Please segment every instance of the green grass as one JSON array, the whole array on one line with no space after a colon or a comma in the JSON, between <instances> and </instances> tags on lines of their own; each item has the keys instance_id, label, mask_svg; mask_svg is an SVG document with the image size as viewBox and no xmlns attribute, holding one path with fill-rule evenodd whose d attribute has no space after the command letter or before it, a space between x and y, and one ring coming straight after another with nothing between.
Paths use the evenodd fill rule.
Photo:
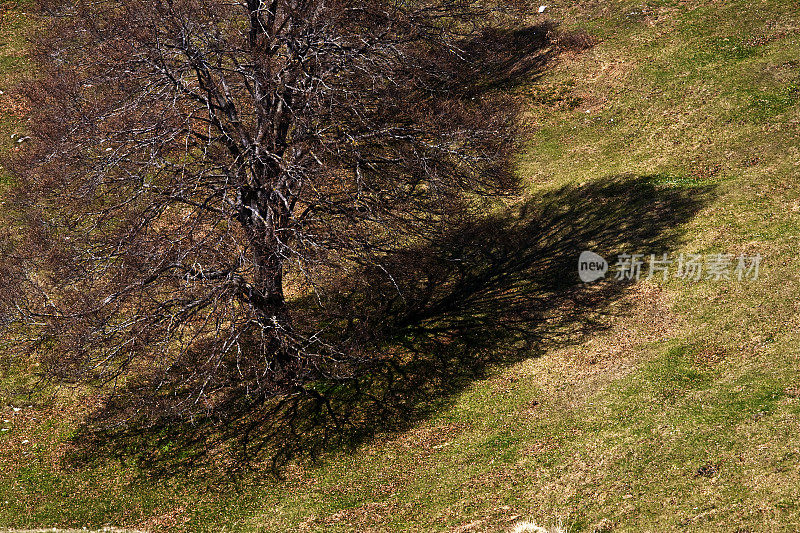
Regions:
<instances>
[{"instance_id":1,"label":"green grass","mask_svg":"<svg viewBox=\"0 0 800 533\"><path fill-rule=\"evenodd\" d=\"M608 310L610 328L579 343L555 348L475 380L426 418L400 434L382 435L352 451L332 452L318 464L290 465L283 480L248 478L237 481L178 475L171 479L150 479L147 471L121 459L78 470L55 459L75 424L52 414L52 406L37 405L14 416L8 407L1 411L12 430L0 436L0 504L0 527L129 525L178 531L387 530L505 530L519 518L548 523L560 518L574 533L611 525L614 531L797 531L800 527L800 435L800 392L797 288L800 277L797 243L800 234L800 16L792 3L773 0L761 2L575 2L549 8L565 27L586 28L601 40L592 50L563 60L523 93L531 100L525 119L535 129L518 165L533 197L566 185L577 187L620 174L646 176L656 187L692 191L714 186L713 199L679 230L683 239L672 253L759 253L765 258L761 278L750 282L639 282ZM7 43L0 50L0 68L12 73L21 63L9 56ZM3 118L0 129L5 139L12 122Z\"/></svg>"},{"instance_id":2,"label":"green grass","mask_svg":"<svg viewBox=\"0 0 800 533\"><path fill-rule=\"evenodd\" d=\"M0 13L4 13L0 30L0 89L3 93L0 97L0 186L8 182L10 177L5 168L4 161L18 146L16 138L12 139L11 135L21 133L20 125L23 117L22 110L15 104L19 101L13 95L11 90L26 65L24 50L25 46L22 30L26 19L22 11L29 2L25 1L6 1L0 8Z\"/></svg>"}]
</instances>

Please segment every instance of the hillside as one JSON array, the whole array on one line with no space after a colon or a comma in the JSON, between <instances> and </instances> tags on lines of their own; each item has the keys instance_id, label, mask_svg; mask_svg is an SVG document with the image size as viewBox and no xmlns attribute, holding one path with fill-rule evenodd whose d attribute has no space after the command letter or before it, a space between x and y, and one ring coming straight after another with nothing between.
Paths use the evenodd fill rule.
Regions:
<instances>
[{"instance_id":1,"label":"hillside","mask_svg":"<svg viewBox=\"0 0 800 533\"><path fill-rule=\"evenodd\" d=\"M124 457L77 463L63 459L84 409L69 394L21 400L2 393L0 447L0 527L19 528L116 526L158 531L507 531L519 520L564 524L570 531L800 531L800 289L800 13L793 1L609 1L556 2L539 17L558 21L562 29L586 30L596 42L589 50L562 52L531 85L518 89L528 102L524 119L527 136L517 166L527 189L517 205L509 207L508 241L521 246L509 252L524 257L544 319L528 326L526 346L482 345L481 350L502 353L487 366L453 374L460 382L427 402L423 415L345 450L330 450L315 463L301 459L285 468L281 481L261 474L232 479L205 472L157 473ZM763 257L757 279L644 279L628 284L609 279L584 288L577 279L577 257L582 250L593 250L614 264L617 254L725 254ZM20 74L24 3L7 3L0 39L1 90ZM0 155L19 147L9 136L24 129L23 110L6 94L0 96ZM8 353L0 361L5 385L24 379L31 368Z\"/></svg>"}]
</instances>

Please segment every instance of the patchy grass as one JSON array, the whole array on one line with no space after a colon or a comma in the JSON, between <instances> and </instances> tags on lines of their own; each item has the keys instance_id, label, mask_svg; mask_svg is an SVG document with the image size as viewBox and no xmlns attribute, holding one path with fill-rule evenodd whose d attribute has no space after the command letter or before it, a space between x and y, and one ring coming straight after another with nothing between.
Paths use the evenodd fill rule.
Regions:
<instances>
[{"instance_id":1,"label":"patchy grass","mask_svg":"<svg viewBox=\"0 0 800 533\"><path fill-rule=\"evenodd\" d=\"M26 20L24 12L25 6L30 3L26 1L6 1L0 7L0 92L0 157L0 187L9 181L9 176L3 165L4 160L15 150L20 149L20 128L25 116L25 110L18 99L14 97L11 89L25 66L25 46L22 30Z\"/></svg>"},{"instance_id":2,"label":"patchy grass","mask_svg":"<svg viewBox=\"0 0 800 533\"><path fill-rule=\"evenodd\" d=\"M755 3L651 0L555 3L546 12L567 26L587 29L601 41L590 51L568 57L521 94L531 102L525 120L535 131L518 164L533 198L565 186L581 188L618 174L645 176L657 190L682 189L694 195L713 186L713 199L678 229L681 237L670 253L759 253L765 258L759 280L747 282L642 281L626 288L622 297L603 310L609 327L575 343L554 347L476 379L423 421L400 433L380 436L353 451L332 453L317 465L290 465L284 479L154 478L123 459L108 460L104 466L74 468L58 459L80 413L71 402L2 410L8 431L0 435L0 525L12 527L98 527L109 524L175 531L361 531L408 530L505 531L523 520L563 524L568 531L795 531L800 529L800 374L800 307L798 303L800 216L800 15L792 3L772 0ZM12 28L5 25L0 43L0 67L7 73L19 68ZM16 118L6 113L0 125L5 140ZM597 250L601 253L659 253L665 250Z\"/></svg>"}]
</instances>

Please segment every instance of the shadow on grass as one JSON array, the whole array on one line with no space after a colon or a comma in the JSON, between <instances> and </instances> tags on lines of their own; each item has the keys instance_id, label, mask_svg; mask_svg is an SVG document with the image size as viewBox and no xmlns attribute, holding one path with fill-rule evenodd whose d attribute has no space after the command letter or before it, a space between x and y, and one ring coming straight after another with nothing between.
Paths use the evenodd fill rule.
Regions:
<instances>
[{"instance_id":1,"label":"shadow on grass","mask_svg":"<svg viewBox=\"0 0 800 533\"><path fill-rule=\"evenodd\" d=\"M525 285L530 275L530 236L517 234L527 224L537 225L534 204L515 214L504 214L476 224L453 224L448 235L439 235L426 246L390 254L382 268L332 282L323 310L313 300L292 302L298 331L317 331L322 321L333 334L324 340L346 352L345 363L325 361L321 372L329 377L312 384L304 383L280 399L242 398L226 408L224 421L210 418L183 425L178 416L144 427L136 421L115 430L107 427L124 419L138 402L130 384L120 386L131 395L118 394L94 414L76 438L75 460L102 459L109 454L136 458L148 473L178 473L187 465L216 456L209 464L225 464L233 469L271 453L275 467L296 456L317 454L337 446L358 444L376 432L399 429L445 402L449 396L492 364L504 361L507 344L522 343L529 354L532 346L525 331L547 313L547 305L533 300L550 298L542 291L535 298ZM443 56L428 58L436 64L433 71L448 73L438 81L441 94L473 99L486 93L503 96L502 104L511 115L518 112L523 102L512 89L535 81L563 51L578 51L592 46L589 36L557 31L554 23L547 22L519 29L491 28ZM300 327L305 312L308 328ZM550 280L540 279L541 286L550 285ZM449 68L440 68L442 63L452 62Z\"/></svg>"},{"instance_id":2,"label":"shadow on grass","mask_svg":"<svg viewBox=\"0 0 800 533\"><path fill-rule=\"evenodd\" d=\"M447 408L457 393L490 371L580 340L608 326L611 304L625 292L626 284L611 279L584 285L577 276L577 257L582 250L593 250L613 261L617 253L665 253L677 247L683 227L711 197L711 188L670 188L657 185L658 176L617 176L582 186L567 186L548 192L506 212L496 213L476 223L465 224L423 246L388 255L383 271L366 271L341 285L336 305L348 324L339 330L352 332L362 343L356 348L372 355L356 373L357 378L332 379L311 385L281 399L248 407L241 416L220 426L208 421L189 425L97 433L83 441L74 458L111 454L135 459L150 475L174 475L215 454L234 469L262 463L267 457L276 471L289 461L316 458L327 452L351 448L383 433L402 431L436 411Z\"/></svg>"}]
</instances>

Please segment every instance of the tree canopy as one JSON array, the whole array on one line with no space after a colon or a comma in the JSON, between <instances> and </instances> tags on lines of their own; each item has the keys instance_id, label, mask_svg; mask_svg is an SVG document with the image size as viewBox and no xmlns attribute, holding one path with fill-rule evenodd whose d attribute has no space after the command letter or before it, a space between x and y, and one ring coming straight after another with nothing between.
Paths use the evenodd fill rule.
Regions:
<instances>
[{"instance_id":1,"label":"tree canopy","mask_svg":"<svg viewBox=\"0 0 800 533\"><path fill-rule=\"evenodd\" d=\"M524 72L531 64L501 47L516 13L468 0L437 0L417 2L326 0L145 0L46 2L33 56L37 72L23 90L31 105L30 144L15 164L14 221L3 241L2 310L43 361L44 374L60 382L105 385L138 398L121 409L126 419L218 417L282 395L308 392L308 384L324 379L347 380L380 355L370 337L377 324L365 309L407 303L389 265L393 252L435 240L442 232L490 208L490 199L514 190L512 159L516 103L502 88L510 74ZM380 278L381 290L359 290Z\"/></svg>"}]
</instances>

